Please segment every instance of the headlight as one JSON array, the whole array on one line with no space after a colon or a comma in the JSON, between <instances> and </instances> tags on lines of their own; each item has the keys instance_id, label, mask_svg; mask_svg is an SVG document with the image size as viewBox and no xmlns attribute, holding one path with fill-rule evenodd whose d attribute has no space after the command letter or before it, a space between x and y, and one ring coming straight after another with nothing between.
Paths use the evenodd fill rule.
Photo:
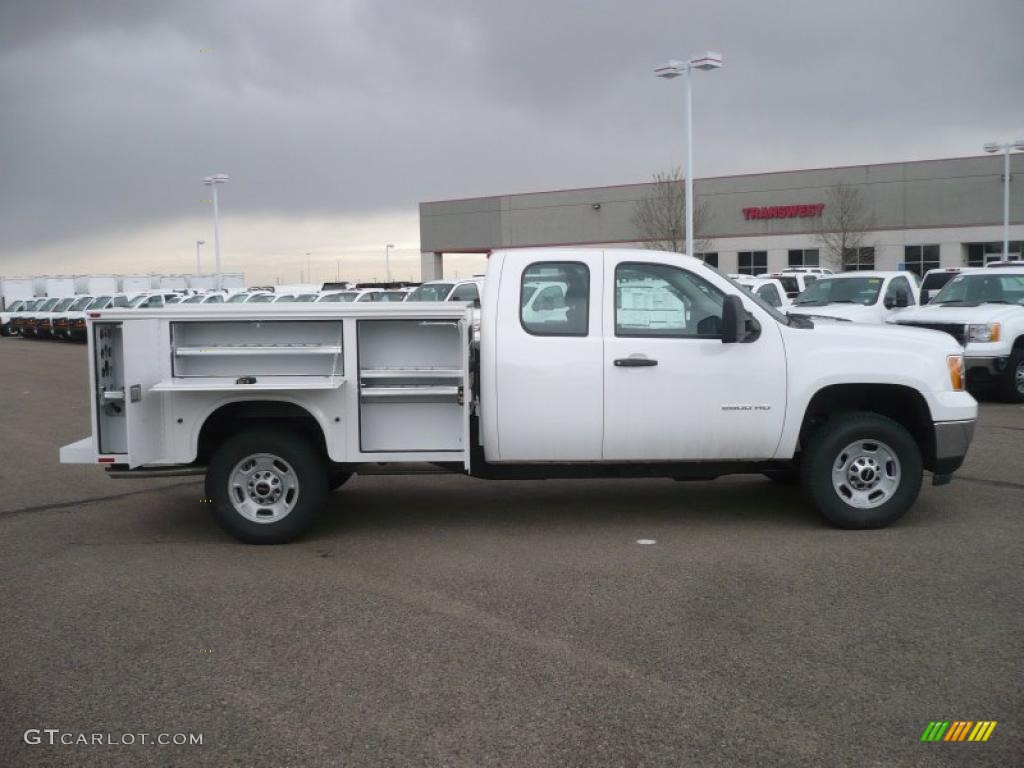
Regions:
<instances>
[{"instance_id":1,"label":"headlight","mask_svg":"<svg viewBox=\"0 0 1024 768\"><path fill-rule=\"evenodd\" d=\"M995 342L1000 340L1000 323L996 322L995 323L977 324L969 324L967 327L967 338L968 342Z\"/></svg>"},{"instance_id":2,"label":"headlight","mask_svg":"<svg viewBox=\"0 0 1024 768\"><path fill-rule=\"evenodd\" d=\"M965 372L964 357L961 355L951 355L947 357L947 364L951 383L953 391L962 391L964 387L964 370Z\"/></svg>"}]
</instances>

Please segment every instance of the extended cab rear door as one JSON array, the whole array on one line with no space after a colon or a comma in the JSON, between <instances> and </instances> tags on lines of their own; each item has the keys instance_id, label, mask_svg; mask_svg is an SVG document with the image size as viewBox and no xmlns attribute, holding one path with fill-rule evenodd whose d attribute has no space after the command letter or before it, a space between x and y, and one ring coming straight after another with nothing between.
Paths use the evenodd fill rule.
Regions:
<instances>
[{"instance_id":1,"label":"extended cab rear door","mask_svg":"<svg viewBox=\"0 0 1024 768\"><path fill-rule=\"evenodd\" d=\"M604 372L602 299L604 274L602 252L598 250L534 250L505 253L497 300L502 308L500 333L494 333L498 455L490 458L501 461L600 461L602 457L603 384ZM545 295L534 298L537 291L545 291Z\"/></svg>"},{"instance_id":2,"label":"extended cab rear door","mask_svg":"<svg viewBox=\"0 0 1024 768\"><path fill-rule=\"evenodd\" d=\"M749 343L722 343L720 332L723 300L728 287L723 278L703 269L699 272L669 258L661 260L649 253L609 250L605 251L604 376L604 461L665 461L763 459L773 456L781 435L786 405L786 362L779 324L747 296L740 296L761 325L760 337Z\"/></svg>"}]
</instances>

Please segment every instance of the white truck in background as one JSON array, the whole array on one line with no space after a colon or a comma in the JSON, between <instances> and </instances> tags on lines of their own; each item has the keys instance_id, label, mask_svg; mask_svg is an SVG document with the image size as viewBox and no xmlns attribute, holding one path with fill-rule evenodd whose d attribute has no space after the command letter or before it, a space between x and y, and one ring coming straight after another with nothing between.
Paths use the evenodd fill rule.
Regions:
<instances>
[{"instance_id":1,"label":"white truck in background","mask_svg":"<svg viewBox=\"0 0 1024 768\"><path fill-rule=\"evenodd\" d=\"M205 474L207 507L226 530L247 543L281 543L299 536L311 525L330 492L356 473L400 472L413 463L487 479L658 477L701 481L732 473L761 473L784 482L800 480L823 517L843 528L874 528L891 524L913 505L927 469L936 485L948 482L968 451L977 415L977 402L964 390L962 350L947 333L815 321L783 315L697 259L657 251L541 248L494 252L489 259L478 340L474 340L472 302L230 304L87 312L92 435L60 449L62 463L97 463L117 477ZM551 304L523 314L530 295L551 284Z\"/></svg>"},{"instance_id":2,"label":"white truck in background","mask_svg":"<svg viewBox=\"0 0 1024 768\"><path fill-rule=\"evenodd\" d=\"M889 321L903 326L927 328L947 333L963 346L968 381L982 389L993 390L1003 401L1024 403L1024 264L959 270L925 306L896 315Z\"/></svg>"},{"instance_id":3,"label":"white truck in background","mask_svg":"<svg viewBox=\"0 0 1024 768\"><path fill-rule=\"evenodd\" d=\"M33 278L0 278L0 311L9 311L14 303L20 301L24 302L36 297Z\"/></svg>"},{"instance_id":4,"label":"white truck in background","mask_svg":"<svg viewBox=\"0 0 1024 768\"><path fill-rule=\"evenodd\" d=\"M96 296L105 294L116 293L119 289L119 278L114 275L82 275L74 277L75 290L75 294Z\"/></svg>"}]
</instances>

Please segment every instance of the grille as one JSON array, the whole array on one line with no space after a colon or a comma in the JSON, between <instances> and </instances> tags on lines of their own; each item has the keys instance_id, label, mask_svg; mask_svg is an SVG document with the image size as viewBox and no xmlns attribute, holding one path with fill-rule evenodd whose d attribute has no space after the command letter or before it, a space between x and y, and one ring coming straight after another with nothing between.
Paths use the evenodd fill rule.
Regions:
<instances>
[{"instance_id":1,"label":"grille","mask_svg":"<svg viewBox=\"0 0 1024 768\"><path fill-rule=\"evenodd\" d=\"M947 333L954 337L961 346L965 345L965 324L959 324L924 323L910 322L901 322L898 324L907 326L930 329Z\"/></svg>"}]
</instances>

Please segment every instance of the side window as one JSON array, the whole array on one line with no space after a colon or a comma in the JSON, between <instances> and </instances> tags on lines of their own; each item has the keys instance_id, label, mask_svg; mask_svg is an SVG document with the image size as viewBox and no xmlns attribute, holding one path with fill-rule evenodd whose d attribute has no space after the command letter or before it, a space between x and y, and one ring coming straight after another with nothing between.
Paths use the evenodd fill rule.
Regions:
<instances>
[{"instance_id":1,"label":"side window","mask_svg":"<svg viewBox=\"0 0 1024 768\"><path fill-rule=\"evenodd\" d=\"M905 297L906 305L914 305L913 295L909 283L906 278L900 277L896 277L890 283L887 289L885 297L885 302L887 305L892 304L894 307L897 303L897 298L901 295Z\"/></svg>"},{"instance_id":2,"label":"side window","mask_svg":"<svg viewBox=\"0 0 1024 768\"><path fill-rule=\"evenodd\" d=\"M705 280L684 269L667 265L636 263L624 263L617 266L615 274L615 332L617 336L717 337L721 334L722 310L724 294Z\"/></svg>"},{"instance_id":3,"label":"side window","mask_svg":"<svg viewBox=\"0 0 1024 768\"><path fill-rule=\"evenodd\" d=\"M777 307L782 306L782 301L778 290L774 284L769 283L762 286L757 290L757 295L772 306Z\"/></svg>"},{"instance_id":4,"label":"side window","mask_svg":"<svg viewBox=\"0 0 1024 768\"><path fill-rule=\"evenodd\" d=\"M479 299L479 292L476 283L464 283L457 286L447 301L475 301Z\"/></svg>"},{"instance_id":5,"label":"side window","mask_svg":"<svg viewBox=\"0 0 1024 768\"><path fill-rule=\"evenodd\" d=\"M590 274L587 265L576 262L538 262L528 266L523 273L520 288L520 318L522 327L527 333L540 336L588 336L590 285Z\"/></svg>"}]
</instances>

